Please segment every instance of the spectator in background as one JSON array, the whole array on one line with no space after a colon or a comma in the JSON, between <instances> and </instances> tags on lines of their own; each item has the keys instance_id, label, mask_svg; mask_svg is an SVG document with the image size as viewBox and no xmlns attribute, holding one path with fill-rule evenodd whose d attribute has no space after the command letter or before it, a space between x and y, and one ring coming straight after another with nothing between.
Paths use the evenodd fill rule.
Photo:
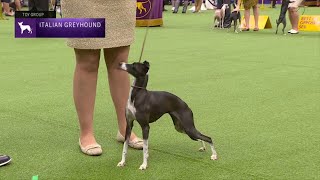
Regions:
<instances>
[{"instance_id":1,"label":"spectator in background","mask_svg":"<svg viewBox=\"0 0 320 180\"><path fill-rule=\"evenodd\" d=\"M177 13L178 11L180 0L172 0L171 3L172 3L173 13Z\"/></svg>"},{"instance_id":2,"label":"spectator in background","mask_svg":"<svg viewBox=\"0 0 320 180\"><path fill-rule=\"evenodd\" d=\"M50 0L49 6L49 10L54 10L55 4L56 4L56 0Z\"/></svg>"},{"instance_id":3,"label":"spectator in background","mask_svg":"<svg viewBox=\"0 0 320 180\"><path fill-rule=\"evenodd\" d=\"M276 8L276 0L272 0L272 8Z\"/></svg>"},{"instance_id":4,"label":"spectator in background","mask_svg":"<svg viewBox=\"0 0 320 180\"><path fill-rule=\"evenodd\" d=\"M14 2L11 2L9 6L15 11L21 11L21 7L22 3L21 4L20 0L14 0Z\"/></svg>"},{"instance_id":5,"label":"spectator in background","mask_svg":"<svg viewBox=\"0 0 320 180\"><path fill-rule=\"evenodd\" d=\"M291 0L292 2L293 3L289 3L288 10L289 8L288 14L292 27L292 29L287 32L291 34L296 34L300 33L298 31L298 27L299 17L298 8L301 4L303 0Z\"/></svg>"},{"instance_id":6,"label":"spectator in background","mask_svg":"<svg viewBox=\"0 0 320 180\"><path fill-rule=\"evenodd\" d=\"M195 0L195 11L194 9L193 13L197 13L200 12L203 0Z\"/></svg>"},{"instance_id":7,"label":"spectator in background","mask_svg":"<svg viewBox=\"0 0 320 180\"><path fill-rule=\"evenodd\" d=\"M165 8L166 0L163 0L163 11L167 11Z\"/></svg>"},{"instance_id":8,"label":"spectator in background","mask_svg":"<svg viewBox=\"0 0 320 180\"><path fill-rule=\"evenodd\" d=\"M14 16L14 12L12 11L11 10L9 4L10 4L10 0L1 0L1 1L3 4L3 9L5 16Z\"/></svg>"},{"instance_id":9,"label":"spectator in background","mask_svg":"<svg viewBox=\"0 0 320 180\"><path fill-rule=\"evenodd\" d=\"M49 11L49 1L47 0L28 0L29 10L34 11Z\"/></svg>"},{"instance_id":10,"label":"spectator in background","mask_svg":"<svg viewBox=\"0 0 320 180\"><path fill-rule=\"evenodd\" d=\"M244 9L245 9L244 15L245 21L245 27L241 30L244 31L249 31L250 25L249 26L250 16L250 8L253 8L253 12L254 16L255 26L253 30L255 31L259 31L258 21L259 19L258 2L258 0L243 0ZM239 11L240 6L241 4L241 0L239 0L237 4L237 8L236 8L232 11Z\"/></svg>"},{"instance_id":11,"label":"spectator in background","mask_svg":"<svg viewBox=\"0 0 320 180\"><path fill-rule=\"evenodd\" d=\"M177 13L180 5L180 0L172 0L172 4L174 8L173 13ZM184 4L183 8L182 13L186 13L189 2L189 0L184 0L183 3Z\"/></svg>"}]
</instances>

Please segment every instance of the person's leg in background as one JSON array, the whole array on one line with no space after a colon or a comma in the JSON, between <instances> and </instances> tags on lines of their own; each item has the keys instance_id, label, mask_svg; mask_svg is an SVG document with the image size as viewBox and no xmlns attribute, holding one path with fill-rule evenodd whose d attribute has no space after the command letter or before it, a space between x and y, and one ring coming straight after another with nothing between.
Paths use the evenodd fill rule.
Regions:
<instances>
[{"instance_id":1,"label":"person's leg in background","mask_svg":"<svg viewBox=\"0 0 320 180\"><path fill-rule=\"evenodd\" d=\"M254 5L253 8L253 12L254 16L255 26L254 31L258 31L259 29L258 23L259 19L259 10L258 5Z\"/></svg>"},{"instance_id":2,"label":"person's leg in background","mask_svg":"<svg viewBox=\"0 0 320 180\"><path fill-rule=\"evenodd\" d=\"M299 33L298 30L299 17L298 8L302 2L302 0L295 0L294 2L290 3L288 8L289 10L288 9L288 14L292 27L292 29L288 31L288 33L293 34L297 34Z\"/></svg>"},{"instance_id":3,"label":"person's leg in background","mask_svg":"<svg viewBox=\"0 0 320 180\"><path fill-rule=\"evenodd\" d=\"M197 0L199 1L197 5L197 12L200 12L201 11L201 7L203 2L203 0Z\"/></svg>"},{"instance_id":4,"label":"person's leg in background","mask_svg":"<svg viewBox=\"0 0 320 180\"><path fill-rule=\"evenodd\" d=\"M272 0L272 8L276 8L276 0Z\"/></svg>"},{"instance_id":5,"label":"person's leg in background","mask_svg":"<svg viewBox=\"0 0 320 180\"><path fill-rule=\"evenodd\" d=\"M187 9L189 4L189 0L184 0L184 4L183 2L184 5L183 8L182 13L186 13L187 11Z\"/></svg>"},{"instance_id":6,"label":"person's leg in background","mask_svg":"<svg viewBox=\"0 0 320 180\"><path fill-rule=\"evenodd\" d=\"M16 11L21 11L21 4L20 0L15 0Z\"/></svg>"},{"instance_id":7,"label":"person's leg in background","mask_svg":"<svg viewBox=\"0 0 320 180\"><path fill-rule=\"evenodd\" d=\"M298 22L299 18L298 9L294 7L290 7L289 10L289 17L292 27L292 29L290 30L298 31ZM293 34L295 34L294 32Z\"/></svg>"},{"instance_id":8,"label":"person's leg in background","mask_svg":"<svg viewBox=\"0 0 320 180\"><path fill-rule=\"evenodd\" d=\"M47 0L29 0L28 2L29 6L29 10L34 10L36 9L38 11L49 11L49 1Z\"/></svg>"},{"instance_id":9,"label":"person's leg in background","mask_svg":"<svg viewBox=\"0 0 320 180\"><path fill-rule=\"evenodd\" d=\"M76 63L73 84L73 91L74 101L78 117L80 128L80 147L87 147L91 145L97 144L96 140L94 136L93 121L94 108L95 102L97 81L99 64L100 56L100 50L75 49ZM102 148L92 148L86 152L86 154L93 155L98 155L102 153Z\"/></svg>"},{"instance_id":10,"label":"person's leg in background","mask_svg":"<svg viewBox=\"0 0 320 180\"><path fill-rule=\"evenodd\" d=\"M202 0L195 0L195 9L194 13L196 13L200 12L202 3Z\"/></svg>"},{"instance_id":11,"label":"person's leg in background","mask_svg":"<svg viewBox=\"0 0 320 180\"><path fill-rule=\"evenodd\" d=\"M2 4L3 2L3 6L4 14L7 16L14 16L14 14L11 10L9 5L10 1L11 0L1 0Z\"/></svg>"},{"instance_id":12,"label":"person's leg in background","mask_svg":"<svg viewBox=\"0 0 320 180\"><path fill-rule=\"evenodd\" d=\"M245 26L243 30L244 31L248 31L250 27L249 21L250 19L250 7L249 9L245 9L244 12Z\"/></svg>"},{"instance_id":13,"label":"person's leg in background","mask_svg":"<svg viewBox=\"0 0 320 180\"><path fill-rule=\"evenodd\" d=\"M180 0L172 0L174 9L173 12L173 13L177 13L180 5Z\"/></svg>"},{"instance_id":14,"label":"person's leg in background","mask_svg":"<svg viewBox=\"0 0 320 180\"><path fill-rule=\"evenodd\" d=\"M171 7L172 11L174 11L175 7L175 4L176 0L171 0L172 9Z\"/></svg>"},{"instance_id":15,"label":"person's leg in background","mask_svg":"<svg viewBox=\"0 0 320 180\"><path fill-rule=\"evenodd\" d=\"M114 48L104 49L104 55L107 68L109 84L110 91L116 112L118 121L118 128L121 135L125 137L126 125L126 120L125 113L126 105L128 100L130 88L130 84L129 77L128 73L119 69L119 63L123 62L127 63L130 47L126 46L124 47L120 47ZM135 139L138 137L133 133L131 133L130 141ZM142 148L142 142L136 146L141 146L138 148Z\"/></svg>"},{"instance_id":16,"label":"person's leg in background","mask_svg":"<svg viewBox=\"0 0 320 180\"><path fill-rule=\"evenodd\" d=\"M56 0L50 0L49 6L49 10L53 10L55 6L56 2Z\"/></svg>"},{"instance_id":17,"label":"person's leg in background","mask_svg":"<svg viewBox=\"0 0 320 180\"><path fill-rule=\"evenodd\" d=\"M163 11L167 11L165 8L166 0L163 0Z\"/></svg>"}]
</instances>

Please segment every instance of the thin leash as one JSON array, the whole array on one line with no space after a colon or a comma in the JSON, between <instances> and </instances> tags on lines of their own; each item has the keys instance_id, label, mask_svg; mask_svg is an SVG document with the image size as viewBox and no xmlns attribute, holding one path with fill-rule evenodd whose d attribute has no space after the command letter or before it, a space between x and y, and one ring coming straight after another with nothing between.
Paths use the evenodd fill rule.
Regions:
<instances>
[{"instance_id":1,"label":"thin leash","mask_svg":"<svg viewBox=\"0 0 320 180\"><path fill-rule=\"evenodd\" d=\"M141 51L139 61L140 64L142 57L144 50L145 45L149 30L150 25L149 21L150 23L151 18L151 14L149 16L149 18L147 23L146 32L147 33L145 33L143 42ZM131 85L132 88L142 89L146 90L146 88L137 86ZM154 1L150 0L150 7L151 5L150 13L151 13L152 13L153 7L151 2L152 2Z\"/></svg>"},{"instance_id":2,"label":"thin leash","mask_svg":"<svg viewBox=\"0 0 320 180\"><path fill-rule=\"evenodd\" d=\"M153 0L150 0L150 5L151 7L149 17L147 24L146 31L143 42L140 56L139 61L140 64L144 50L145 45L148 34L149 29L150 25L149 21L151 20L151 13L153 12L152 9L153 11L153 6L151 2L153 2Z\"/></svg>"}]
</instances>

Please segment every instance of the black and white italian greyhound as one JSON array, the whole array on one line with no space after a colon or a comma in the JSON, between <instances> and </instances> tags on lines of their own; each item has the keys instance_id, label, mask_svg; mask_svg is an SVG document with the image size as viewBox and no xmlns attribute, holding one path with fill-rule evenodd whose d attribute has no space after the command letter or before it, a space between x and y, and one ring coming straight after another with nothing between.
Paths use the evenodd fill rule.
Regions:
<instances>
[{"instance_id":1,"label":"black and white italian greyhound","mask_svg":"<svg viewBox=\"0 0 320 180\"><path fill-rule=\"evenodd\" d=\"M126 108L126 117L127 123L125 139L122 155L122 159L117 165L121 167L125 165L128 147L128 143L133 125L133 121L135 120L141 125L143 136L143 162L139 169L143 170L147 168L147 160L149 155L148 150L149 124L156 121L163 115L167 113L171 116L175 129L179 132L187 134L192 140L200 140L203 146L198 150L205 151L205 147L204 141L210 144L212 153L211 157L212 161L217 159L217 154L215 150L213 142L211 138L202 134L195 128L192 111L185 102L173 94L163 91L149 91L146 89L149 75L149 63L145 60L142 64L136 62L132 64L120 63L120 68L125 71L126 71L135 78L130 93Z\"/></svg>"},{"instance_id":2,"label":"black and white italian greyhound","mask_svg":"<svg viewBox=\"0 0 320 180\"><path fill-rule=\"evenodd\" d=\"M231 14L230 19L231 19L230 23L231 25L233 21L234 23L234 32L237 33L238 33L237 29L239 29L241 32L241 29L239 28L241 24L241 16L240 11L233 11ZM236 10L237 6L234 2L233 4L234 10L235 8ZM238 20L239 22L239 27L238 24Z\"/></svg>"},{"instance_id":3,"label":"black and white italian greyhound","mask_svg":"<svg viewBox=\"0 0 320 180\"><path fill-rule=\"evenodd\" d=\"M288 8L290 2L291 4L291 1L289 0L282 0L282 3L279 17L276 21L277 26L276 33L277 35L279 25L282 23L283 24L283 28L282 30L283 34L285 34L284 31L286 27L286 15Z\"/></svg>"}]
</instances>

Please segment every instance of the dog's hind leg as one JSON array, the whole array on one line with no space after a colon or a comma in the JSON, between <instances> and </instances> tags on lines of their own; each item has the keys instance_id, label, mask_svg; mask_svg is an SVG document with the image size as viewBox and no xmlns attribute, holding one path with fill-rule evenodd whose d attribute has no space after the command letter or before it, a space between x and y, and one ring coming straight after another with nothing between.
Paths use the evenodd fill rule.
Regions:
<instances>
[{"instance_id":1,"label":"dog's hind leg","mask_svg":"<svg viewBox=\"0 0 320 180\"><path fill-rule=\"evenodd\" d=\"M276 34L277 34L279 25L280 23L279 24L277 19L276 22L277 26L276 30Z\"/></svg>"},{"instance_id":2,"label":"dog's hind leg","mask_svg":"<svg viewBox=\"0 0 320 180\"><path fill-rule=\"evenodd\" d=\"M125 166L126 156L127 154L129 141L131 133L133 126L133 120L128 121L127 119L126 133L125 136L125 140L123 148L122 156L122 160L119 162L117 166L120 167L121 167Z\"/></svg>"},{"instance_id":3,"label":"dog's hind leg","mask_svg":"<svg viewBox=\"0 0 320 180\"><path fill-rule=\"evenodd\" d=\"M199 148L199 151L202 152L206 150L206 149L204 141L200 140L199 140L201 144L202 147Z\"/></svg>"},{"instance_id":4,"label":"dog's hind leg","mask_svg":"<svg viewBox=\"0 0 320 180\"><path fill-rule=\"evenodd\" d=\"M283 34L285 34L284 29L285 31L286 25L286 18L284 18L283 21L283 29L282 30Z\"/></svg>"},{"instance_id":5,"label":"dog's hind leg","mask_svg":"<svg viewBox=\"0 0 320 180\"><path fill-rule=\"evenodd\" d=\"M181 133L185 133L185 131L183 125L181 124L181 120L179 118L178 113L174 112L169 112L169 116L170 115L172 119L176 130Z\"/></svg>"},{"instance_id":6,"label":"dog's hind leg","mask_svg":"<svg viewBox=\"0 0 320 180\"><path fill-rule=\"evenodd\" d=\"M212 151L212 155L211 158L212 160L216 160L217 158L217 154L215 150L213 142L211 138L207 136L202 134L195 128L192 111L190 110L189 110L182 113L179 113L179 116L181 116L181 123L183 126L186 134L193 140L201 140L209 143Z\"/></svg>"},{"instance_id":7,"label":"dog's hind leg","mask_svg":"<svg viewBox=\"0 0 320 180\"><path fill-rule=\"evenodd\" d=\"M211 158L211 160L215 160L217 159L217 155L216 151L214 147L214 144L211 138L205 135L201 134L198 130L194 129L192 130L186 130L186 133L191 139L196 140L201 140L209 143L209 144L211 148L212 153ZM203 145L199 150L201 151L203 149Z\"/></svg>"},{"instance_id":8,"label":"dog's hind leg","mask_svg":"<svg viewBox=\"0 0 320 180\"><path fill-rule=\"evenodd\" d=\"M234 32L237 33L238 33L237 28L237 19L233 20L234 22Z\"/></svg>"}]
</instances>

